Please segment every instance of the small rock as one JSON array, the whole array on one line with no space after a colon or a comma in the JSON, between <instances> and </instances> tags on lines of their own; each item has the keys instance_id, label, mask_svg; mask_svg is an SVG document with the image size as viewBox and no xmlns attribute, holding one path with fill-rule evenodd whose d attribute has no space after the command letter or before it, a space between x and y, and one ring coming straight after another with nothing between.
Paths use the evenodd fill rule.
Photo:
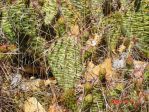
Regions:
<instances>
[{"instance_id":1,"label":"small rock","mask_svg":"<svg viewBox=\"0 0 149 112\"><path fill-rule=\"evenodd\" d=\"M31 97L29 98L25 101L24 106L23 108L24 112L46 112L42 105L39 103L35 97Z\"/></svg>"},{"instance_id":2,"label":"small rock","mask_svg":"<svg viewBox=\"0 0 149 112\"><path fill-rule=\"evenodd\" d=\"M96 46L97 42L94 40L92 40L91 43L92 46Z\"/></svg>"},{"instance_id":3,"label":"small rock","mask_svg":"<svg viewBox=\"0 0 149 112\"><path fill-rule=\"evenodd\" d=\"M16 74L12 77L11 84L12 88L14 88L18 86L21 82L22 77L21 74Z\"/></svg>"},{"instance_id":4,"label":"small rock","mask_svg":"<svg viewBox=\"0 0 149 112\"><path fill-rule=\"evenodd\" d=\"M21 90L26 91L36 91L40 89L41 89L42 86L44 86L44 81L40 79L35 79L37 80L32 80L24 82L21 83L20 88Z\"/></svg>"},{"instance_id":5,"label":"small rock","mask_svg":"<svg viewBox=\"0 0 149 112\"><path fill-rule=\"evenodd\" d=\"M124 68L126 64L125 65L125 60L123 59L117 59L113 61L113 67L116 69L120 69Z\"/></svg>"}]
</instances>

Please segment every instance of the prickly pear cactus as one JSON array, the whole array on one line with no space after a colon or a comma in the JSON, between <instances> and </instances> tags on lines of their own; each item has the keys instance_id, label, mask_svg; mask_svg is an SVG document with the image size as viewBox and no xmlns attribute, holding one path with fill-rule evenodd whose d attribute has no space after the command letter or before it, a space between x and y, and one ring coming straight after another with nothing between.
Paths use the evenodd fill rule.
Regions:
<instances>
[{"instance_id":1,"label":"prickly pear cactus","mask_svg":"<svg viewBox=\"0 0 149 112\"><path fill-rule=\"evenodd\" d=\"M102 27L108 29L105 31L105 35L108 43L109 50L115 53L116 46L119 39L123 34L122 29L123 31L123 20L122 15L118 12L116 12L109 17L107 17L103 18L103 21L101 25Z\"/></svg>"},{"instance_id":2,"label":"prickly pear cactus","mask_svg":"<svg viewBox=\"0 0 149 112\"><path fill-rule=\"evenodd\" d=\"M149 41L149 14L148 9L149 11L149 3L148 3L144 1L144 3L143 1L139 12L136 12L128 11L124 17L125 18L124 20L124 24L127 29L127 32L129 36L135 37L139 40L139 44L138 42L137 46L142 53L143 53L145 57L149 58L149 49L148 45Z\"/></svg>"},{"instance_id":3,"label":"prickly pear cactus","mask_svg":"<svg viewBox=\"0 0 149 112\"><path fill-rule=\"evenodd\" d=\"M91 107L91 112L94 112L103 111L104 107L104 100L102 94L102 92L100 91L101 90L95 89L93 91L93 103Z\"/></svg>"},{"instance_id":4,"label":"prickly pear cactus","mask_svg":"<svg viewBox=\"0 0 149 112\"><path fill-rule=\"evenodd\" d=\"M56 0L52 0L48 1L50 0L45 0L44 2L44 6L42 7L42 11L45 12L45 21L44 19L45 23L50 23L52 19L53 19L57 12L58 7L57 6Z\"/></svg>"},{"instance_id":5,"label":"prickly pear cactus","mask_svg":"<svg viewBox=\"0 0 149 112\"><path fill-rule=\"evenodd\" d=\"M116 46L118 43L118 39L122 36L126 36L124 37L130 38L134 37L138 39L139 41L137 45L137 47L146 58L149 58L149 49L148 45L149 39L149 24L148 26L149 18L149 14L148 9L149 9L148 5L149 3L144 1L143 1L141 5L140 11L136 12L131 8L133 7L128 7L128 8L126 13L121 12L116 12L110 16L108 17L103 18L103 22L102 22L101 26L108 29L107 31L106 29L106 36L109 48L109 50L115 52Z\"/></svg>"},{"instance_id":6,"label":"prickly pear cactus","mask_svg":"<svg viewBox=\"0 0 149 112\"><path fill-rule=\"evenodd\" d=\"M36 33L35 25L37 24L36 18L36 14L34 13L33 8L26 8L25 4L20 1L20 2L17 3L13 5L7 6L9 7L4 7L2 11L3 15L2 21L1 23L2 29L4 33L10 40L14 40L17 39L16 33L22 33L26 35L32 36L32 37L36 35L35 33Z\"/></svg>"},{"instance_id":7,"label":"prickly pear cactus","mask_svg":"<svg viewBox=\"0 0 149 112\"><path fill-rule=\"evenodd\" d=\"M58 38L56 42L53 43L49 52L49 56L48 57L49 63L53 71L53 73L57 80L59 85L61 85L64 89L71 88L74 86L76 79L80 74L81 70L81 65L80 50L80 46L73 37L63 36L65 37Z\"/></svg>"}]
</instances>

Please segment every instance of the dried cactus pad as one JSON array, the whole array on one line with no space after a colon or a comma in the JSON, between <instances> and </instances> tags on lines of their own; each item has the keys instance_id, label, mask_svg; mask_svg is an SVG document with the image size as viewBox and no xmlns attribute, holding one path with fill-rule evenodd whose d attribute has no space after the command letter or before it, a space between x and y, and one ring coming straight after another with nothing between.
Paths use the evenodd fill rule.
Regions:
<instances>
[{"instance_id":1,"label":"dried cactus pad","mask_svg":"<svg viewBox=\"0 0 149 112\"><path fill-rule=\"evenodd\" d=\"M79 75L81 72L81 63L80 48L80 44L76 42L75 38L71 37L61 37L63 38L58 38L56 42L52 44L50 51L49 50L48 60L53 72L53 73L57 80L59 85L63 87L65 89L73 87L75 83L76 79Z\"/></svg>"}]
</instances>

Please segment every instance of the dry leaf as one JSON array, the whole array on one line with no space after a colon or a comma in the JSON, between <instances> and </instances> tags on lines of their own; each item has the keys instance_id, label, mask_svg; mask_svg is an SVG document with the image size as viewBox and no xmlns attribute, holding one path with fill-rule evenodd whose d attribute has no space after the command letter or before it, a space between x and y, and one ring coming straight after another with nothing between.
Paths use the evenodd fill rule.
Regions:
<instances>
[{"instance_id":1,"label":"dry leaf","mask_svg":"<svg viewBox=\"0 0 149 112\"><path fill-rule=\"evenodd\" d=\"M143 92L144 96L146 101L149 101L149 90L147 90Z\"/></svg>"},{"instance_id":2,"label":"dry leaf","mask_svg":"<svg viewBox=\"0 0 149 112\"><path fill-rule=\"evenodd\" d=\"M133 65L133 60L134 60L132 56L131 55L128 55L127 59L126 57L126 64L128 67L132 67Z\"/></svg>"},{"instance_id":3,"label":"dry leaf","mask_svg":"<svg viewBox=\"0 0 149 112\"><path fill-rule=\"evenodd\" d=\"M24 104L24 109L23 107L24 111L25 112L46 112L42 105L39 103L35 97L31 97L27 99Z\"/></svg>"},{"instance_id":4,"label":"dry leaf","mask_svg":"<svg viewBox=\"0 0 149 112\"><path fill-rule=\"evenodd\" d=\"M0 48L0 52L4 53L8 52L8 50L7 45L1 45Z\"/></svg>"},{"instance_id":5,"label":"dry leaf","mask_svg":"<svg viewBox=\"0 0 149 112\"><path fill-rule=\"evenodd\" d=\"M121 53L126 49L126 45L125 47L122 43L122 45L120 45L118 49L119 53Z\"/></svg>"},{"instance_id":6,"label":"dry leaf","mask_svg":"<svg viewBox=\"0 0 149 112\"><path fill-rule=\"evenodd\" d=\"M92 74L97 75L99 74L99 65L94 65L93 62L89 62L87 66L87 71Z\"/></svg>"},{"instance_id":7,"label":"dry leaf","mask_svg":"<svg viewBox=\"0 0 149 112\"><path fill-rule=\"evenodd\" d=\"M3 53L4 53L15 50L16 48L16 46L14 45L1 45L0 48L0 52Z\"/></svg>"},{"instance_id":8,"label":"dry leaf","mask_svg":"<svg viewBox=\"0 0 149 112\"><path fill-rule=\"evenodd\" d=\"M51 104L48 110L48 112L65 112L59 105L55 104L52 105Z\"/></svg>"},{"instance_id":9,"label":"dry leaf","mask_svg":"<svg viewBox=\"0 0 149 112\"><path fill-rule=\"evenodd\" d=\"M147 64L147 63L140 61L138 61L134 60L134 69L133 74L135 78L139 78L143 77L144 70Z\"/></svg>"},{"instance_id":10,"label":"dry leaf","mask_svg":"<svg viewBox=\"0 0 149 112\"><path fill-rule=\"evenodd\" d=\"M105 68L106 69L106 73L105 77L107 81L111 81L114 77L114 73L115 74L113 70L112 69L112 62L111 58L107 58L107 60L106 58L102 65L104 69Z\"/></svg>"},{"instance_id":11,"label":"dry leaf","mask_svg":"<svg viewBox=\"0 0 149 112\"><path fill-rule=\"evenodd\" d=\"M88 61L87 67L87 71L91 71L94 67L95 66L91 60L89 63Z\"/></svg>"},{"instance_id":12,"label":"dry leaf","mask_svg":"<svg viewBox=\"0 0 149 112\"><path fill-rule=\"evenodd\" d=\"M89 62L87 66L87 70L85 71L87 71L84 76L87 81L90 81L94 79L96 84L96 82L97 82L99 78L97 77L99 77L99 73L103 71L100 71L102 67L103 69L102 70L106 69L105 70L104 72L105 74L106 72L105 77L107 81L111 81L112 79L116 78L116 74L117 75L115 71L113 70L112 69L112 62L111 58L108 58L106 59L105 60L102 64L96 65L95 65L91 62Z\"/></svg>"},{"instance_id":13,"label":"dry leaf","mask_svg":"<svg viewBox=\"0 0 149 112\"><path fill-rule=\"evenodd\" d=\"M75 25L71 27L71 34L77 36L79 35L79 27L76 23Z\"/></svg>"},{"instance_id":14,"label":"dry leaf","mask_svg":"<svg viewBox=\"0 0 149 112\"><path fill-rule=\"evenodd\" d=\"M147 63L140 61L134 61L134 69L133 73L132 73L134 77L133 76L134 79L133 80L136 85L136 87L139 88L137 89L142 88L144 77L144 70L147 64Z\"/></svg>"},{"instance_id":15,"label":"dry leaf","mask_svg":"<svg viewBox=\"0 0 149 112\"><path fill-rule=\"evenodd\" d=\"M100 69L99 65L97 66L95 66L92 71L93 74L98 76L99 74Z\"/></svg>"},{"instance_id":16,"label":"dry leaf","mask_svg":"<svg viewBox=\"0 0 149 112\"><path fill-rule=\"evenodd\" d=\"M106 60L105 61L103 64L95 65L91 62L89 62L87 66L87 71L86 69L87 72L85 74L85 79L88 81L94 80L96 84L97 81L98 83L100 72L103 76L105 74L107 77L110 73L110 78L112 73L113 73L112 68L111 60L108 59Z\"/></svg>"},{"instance_id":17,"label":"dry leaf","mask_svg":"<svg viewBox=\"0 0 149 112\"><path fill-rule=\"evenodd\" d=\"M54 104L55 105L51 105L49 108L48 112L57 112L58 111L56 105Z\"/></svg>"},{"instance_id":18,"label":"dry leaf","mask_svg":"<svg viewBox=\"0 0 149 112\"><path fill-rule=\"evenodd\" d=\"M55 84L54 85L58 82L56 80L46 79L48 80L44 80L44 85L47 86L51 84Z\"/></svg>"},{"instance_id":19,"label":"dry leaf","mask_svg":"<svg viewBox=\"0 0 149 112\"><path fill-rule=\"evenodd\" d=\"M16 45L15 45L11 44L13 45L8 45L8 49L9 51L13 51L17 49Z\"/></svg>"},{"instance_id":20,"label":"dry leaf","mask_svg":"<svg viewBox=\"0 0 149 112\"><path fill-rule=\"evenodd\" d=\"M99 66L94 65L92 62L88 62L87 67L87 68L86 72L84 76L87 81L96 80L98 80L99 70Z\"/></svg>"}]
</instances>

